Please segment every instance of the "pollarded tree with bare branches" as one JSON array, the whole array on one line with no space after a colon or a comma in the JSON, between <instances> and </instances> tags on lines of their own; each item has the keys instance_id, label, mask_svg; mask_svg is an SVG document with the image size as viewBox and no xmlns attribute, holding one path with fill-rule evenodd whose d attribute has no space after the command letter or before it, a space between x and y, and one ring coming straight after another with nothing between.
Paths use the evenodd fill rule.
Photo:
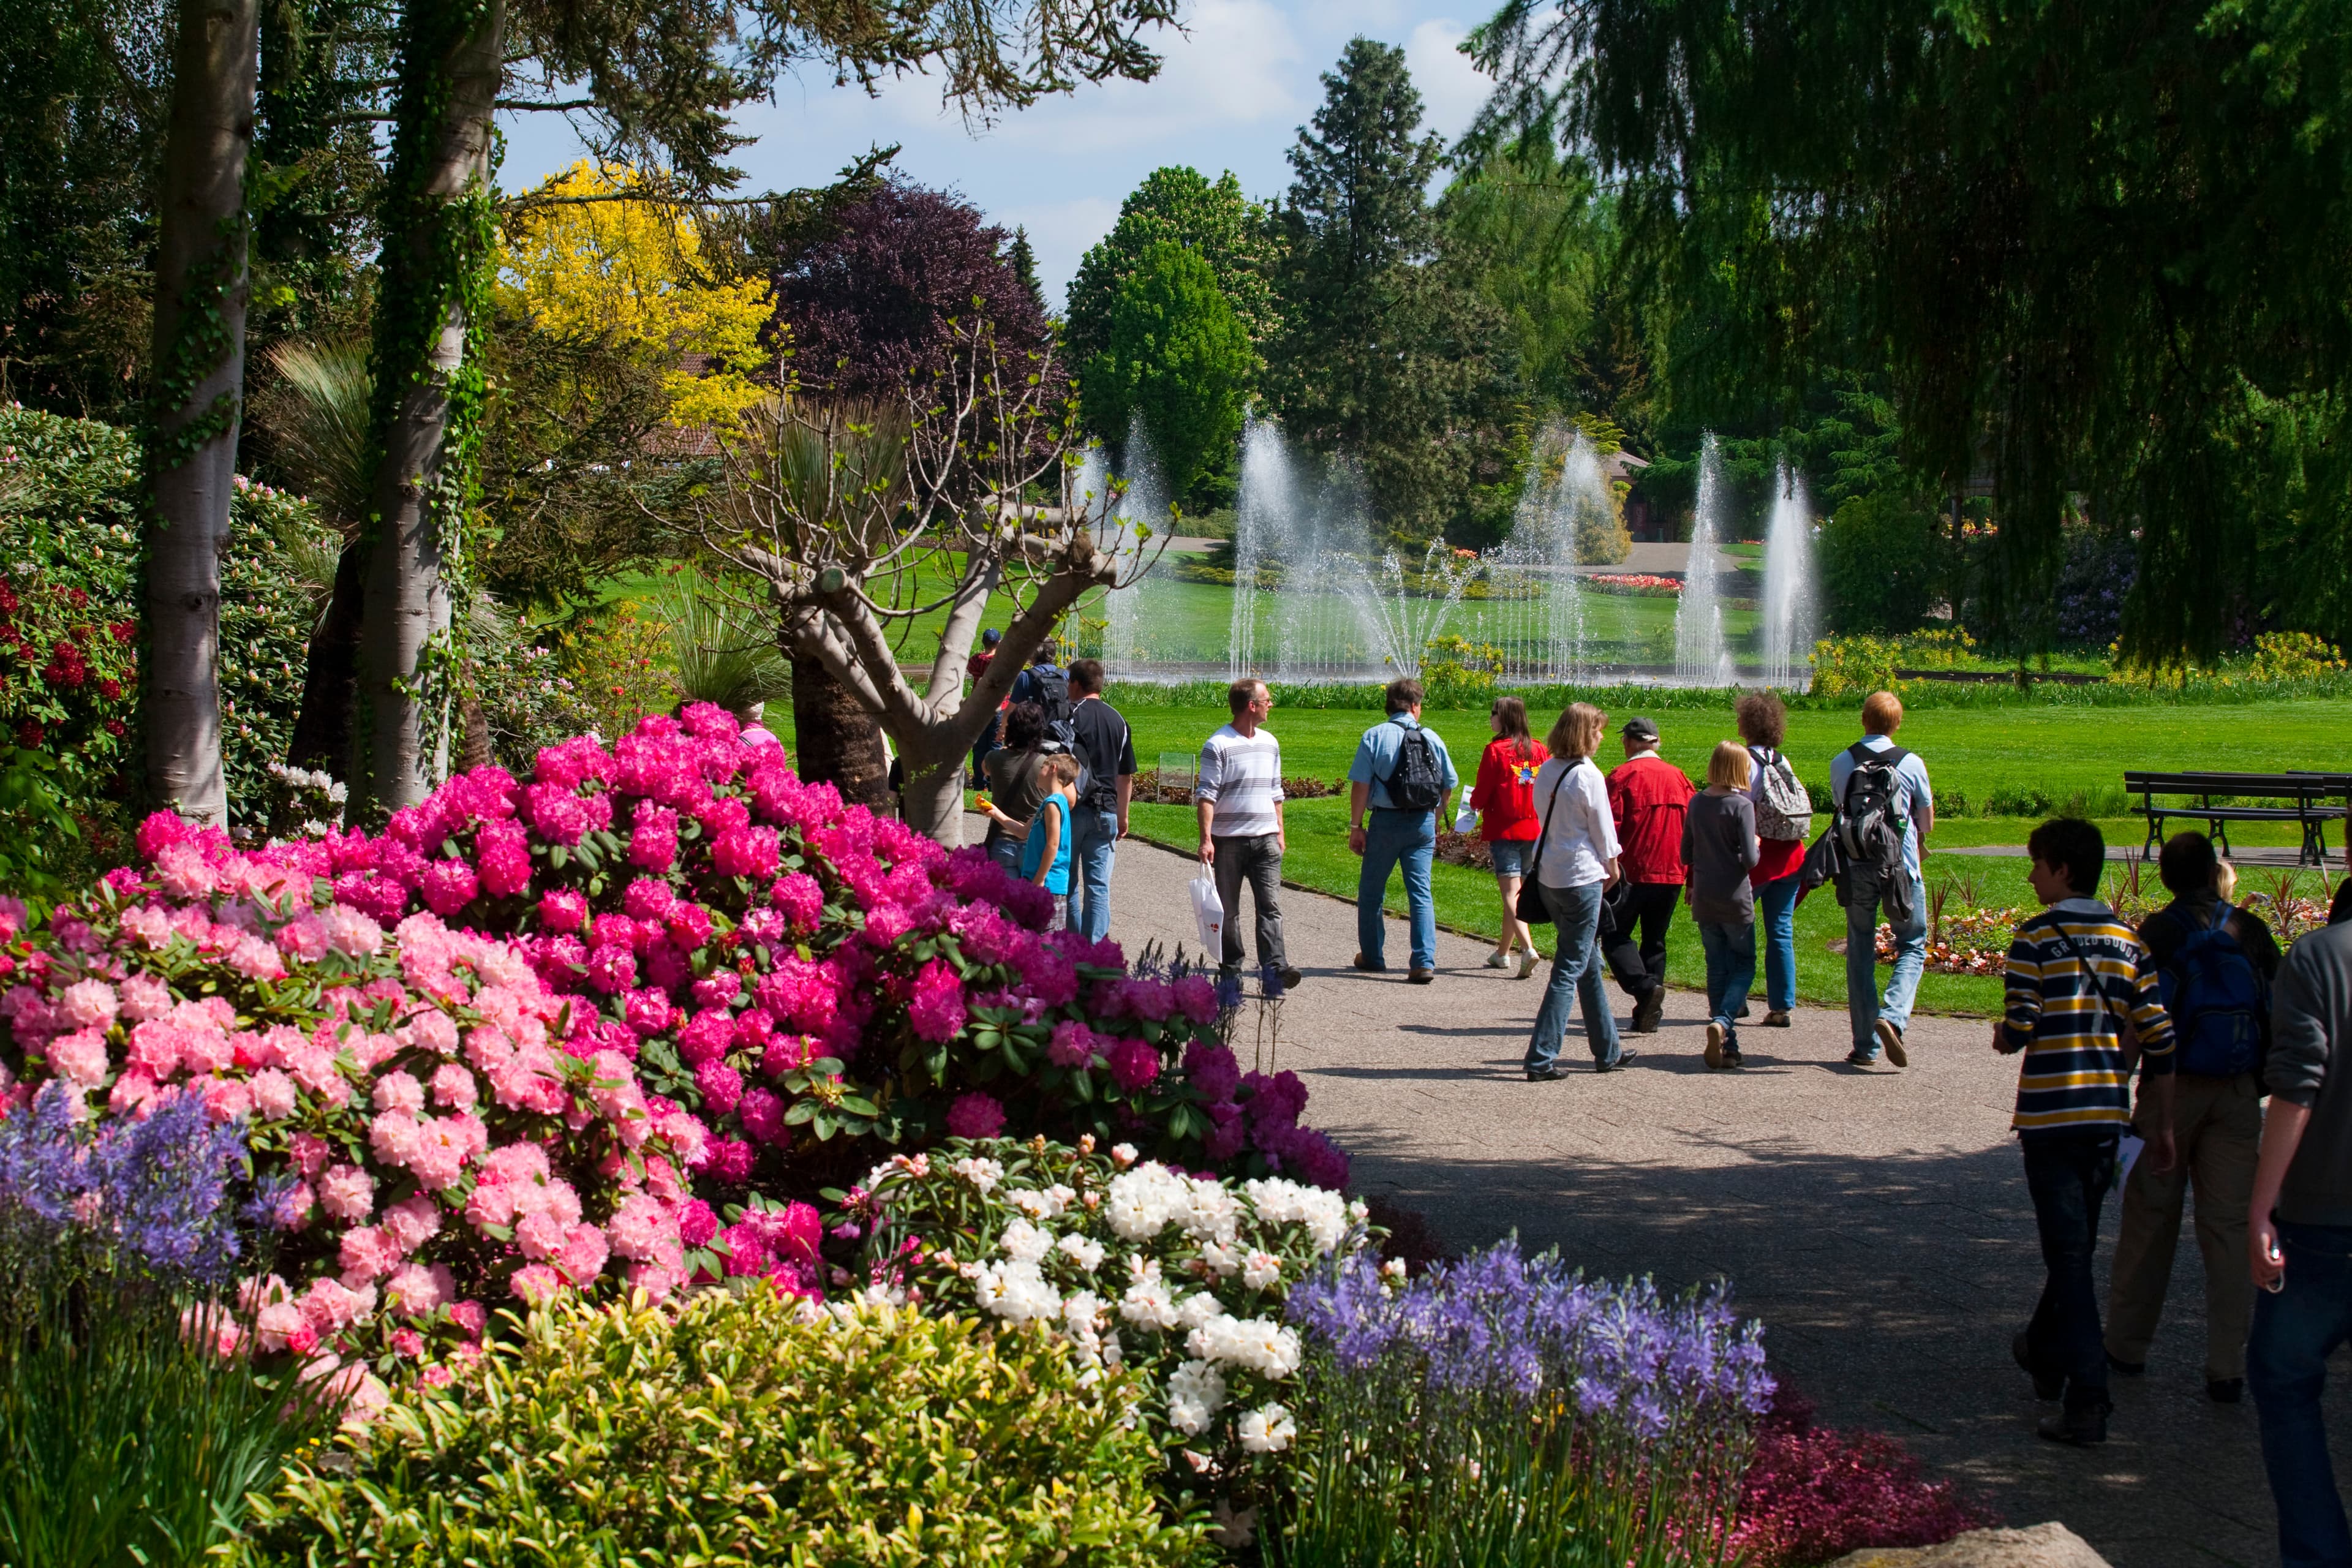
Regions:
<instances>
[{"instance_id":1,"label":"pollarded tree with bare branches","mask_svg":"<svg viewBox=\"0 0 2352 1568\"><path fill-rule=\"evenodd\" d=\"M724 479L698 520L705 547L764 583L785 653L820 661L891 736L905 767L905 814L910 825L945 844L960 843L961 763L1029 658L1064 614L1091 591L1128 588L1150 563L1138 551L1115 554L1102 546L1115 498L1077 492L1079 428L1049 352L1002 352L988 322L951 321L955 347L948 368L911 388L899 407L823 397L802 387L755 407L727 447ZM995 657L967 695L966 665L992 595L1008 595L1013 611ZM917 627L944 612L935 647Z\"/></svg>"}]
</instances>

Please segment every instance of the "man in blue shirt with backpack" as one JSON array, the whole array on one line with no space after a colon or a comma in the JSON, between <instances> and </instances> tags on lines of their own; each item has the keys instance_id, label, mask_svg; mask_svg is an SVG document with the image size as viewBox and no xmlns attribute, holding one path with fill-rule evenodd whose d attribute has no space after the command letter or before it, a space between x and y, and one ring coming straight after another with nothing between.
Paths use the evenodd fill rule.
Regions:
<instances>
[{"instance_id":1,"label":"man in blue shirt with backpack","mask_svg":"<svg viewBox=\"0 0 2352 1568\"><path fill-rule=\"evenodd\" d=\"M1419 722L1425 694L1420 681L1408 678L1391 682L1384 694L1388 718L1364 732L1350 768L1350 849L1362 858L1358 899L1360 945L1353 967L1373 973L1385 971L1382 905L1391 871L1402 864L1408 904L1411 949L1409 981L1426 984L1434 978L1435 934L1432 874L1437 821L1460 781L1441 737Z\"/></svg>"},{"instance_id":2,"label":"man in blue shirt with backpack","mask_svg":"<svg viewBox=\"0 0 2352 1568\"><path fill-rule=\"evenodd\" d=\"M2270 989L2281 960L2273 934L2258 917L2230 903L2235 877L2203 834L2183 831L2164 844L2158 872L2174 900L2142 922L2138 932L2158 967L2163 1001L2173 1026L2174 1127L2179 1158L2168 1171L2144 1158L2134 1163L2123 1187L2120 1225L2114 1256L2105 1345L2110 1369L2127 1377L2142 1374L2163 1307L2180 1227L2185 1186L2194 1184L2196 1232L2204 1264L2207 1339L2204 1372L2208 1396L2220 1403L2238 1403L2244 1389L2245 1356L2255 1292L2246 1266L2248 1217L2263 1124L2261 1069L2271 1025ZM2148 1090L2143 1078L2140 1111L2145 1111Z\"/></svg>"},{"instance_id":3,"label":"man in blue shirt with backpack","mask_svg":"<svg viewBox=\"0 0 2352 1568\"><path fill-rule=\"evenodd\" d=\"M1925 839L1934 827L1933 791L1924 762L1892 740L1903 719L1902 704L1894 692L1877 691L1866 698L1862 711L1864 738L1832 759L1830 778L1833 826L1843 864L1836 889L1847 917L1846 980L1852 1045L1849 1065L1874 1067L1882 1055L1897 1068L1908 1066L1904 1035L1926 961L1927 916L1922 861ZM1891 978L1882 995L1876 985L1876 927L1882 914L1891 928L1895 950Z\"/></svg>"}]
</instances>

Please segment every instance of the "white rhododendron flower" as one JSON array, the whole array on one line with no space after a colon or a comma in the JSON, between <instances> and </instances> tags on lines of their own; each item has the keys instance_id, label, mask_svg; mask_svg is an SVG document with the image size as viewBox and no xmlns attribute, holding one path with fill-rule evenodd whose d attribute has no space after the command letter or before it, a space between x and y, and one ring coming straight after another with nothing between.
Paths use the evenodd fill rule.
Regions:
<instances>
[{"instance_id":1,"label":"white rhododendron flower","mask_svg":"<svg viewBox=\"0 0 2352 1568\"><path fill-rule=\"evenodd\" d=\"M1200 1253L1201 1261L1219 1279L1230 1278L1241 1267L1241 1258L1237 1247L1223 1241L1212 1240L1203 1244Z\"/></svg>"},{"instance_id":2,"label":"white rhododendron flower","mask_svg":"<svg viewBox=\"0 0 2352 1568\"><path fill-rule=\"evenodd\" d=\"M1057 1317L1062 1303L1058 1294L1043 1277L1034 1262L1009 1261L1002 1265L982 1264L972 1282L981 1307L1000 1318L1017 1322Z\"/></svg>"},{"instance_id":3,"label":"white rhododendron flower","mask_svg":"<svg viewBox=\"0 0 2352 1568\"><path fill-rule=\"evenodd\" d=\"M1188 1331L1199 1329L1223 1314L1223 1310L1214 1296L1204 1290L1184 1297L1177 1303L1176 1324Z\"/></svg>"},{"instance_id":4,"label":"white rhododendron flower","mask_svg":"<svg viewBox=\"0 0 2352 1568\"><path fill-rule=\"evenodd\" d=\"M1176 1306L1169 1288L1158 1279L1146 1279L1130 1286L1122 1298L1119 1313L1123 1320L1140 1328L1167 1330L1177 1324Z\"/></svg>"},{"instance_id":5,"label":"white rhododendron flower","mask_svg":"<svg viewBox=\"0 0 2352 1568\"><path fill-rule=\"evenodd\" d=\"M1149 1163L1120 1173L1109 1182L1104 1213L1112 1227L1124 1240L1139 1241L1154 1237L1171 1221L1190 1213L1191 1198L1187 1182L1157 1163Z\"/></svg>"},{"instance_id":6,"label":"white rhododendron flower","mask_svg":"<svg viewBox=\"0 0 2352 1568\"><path fill-rule=\"evenodd\" d=\"M1319 1253L1331 1254L1345 1237L1350 1223L1345 1201L1338 1194L1277 1178L1249 1181L1244 1188L1260 1217L1268 1221L1300 1223L1307 1226Z\"/></svg>"},{"instance_id":7,"label":"white rhododendron flower","mask_svg":"<svg viewBox=\"0 0 2352 1568\"><path fill-rule=\"evenodd\" d=\"M1244 1260L1241 1271L1244 1284L1249 1289L1261 1290L1279 1282L1282 1277L1282 1261L1273 1255L1262 1250L1252 1250Z\"/></svg>"},{"instance_id":8,"label":"white rhododendron flower","mask_svg":"<svg viewBox=\"0 0 2352 1568\"><path fill-rule=\"evenodd\" d=\"M1100 1266L1105 1257L1105 1248L1098 1243L1079 1234L1073 1233L1062 1236L1054 1245L1069 1257L1083 1270L1091 1273Z\"/></svg>"},{"instance_id":9,"label":"white rhododendron flower","mask_svg":"<svg viewBox=\"0 0 2352 1568\"><path fill-rule=\"evenodd\" d=\"M1092 1335L1097 1332L1105 1310L1103 1301L1092 1291L1080 1289L1064 1299L1061 1308L1062 1320L1067 1331L1074 1336Z\"/></svg>"},{"instance_id":10,"label":"white rhododendron flower","mask_svg":"<svg viewBox=\"0 0 2352 1568\"><path fill-rule=\"evenodd\" d=\"M1050 1235L1024 1220L1015 1219L1009 1223L1000 1237L1001 1248L1007 1258L1016 1262L1034 1264L1041 1262L1052 1248L1053 1239Z\"/></svg>"},{"instance_id":11,"label":"white rhododendron flower","mask_svg":"<svg viewBox=\"0 0 2352 1568\"><path fill-rule=\"evenodd\" d=\"M1289 1447L1295 1437L1295 1424L1289 1412L1281 1404L1270 1404L1244 1415L1238 1424L1238 1435L1244 1448L1251 1453L1279 1453Z\"/></svg>"},{"instance_id":12,"label":"white rhododendron flower","mask_svg":"<svg viewBox=\"0 0 2352 1568\"><path fill-rule=\"evenodd\" d=\"M1184 1362L1169 1378L1168 1401L1171 1424L1188 1436L1196 1436L1204 1431L1227 1401L1227 1392L1223 1376L1207 1363L1196 1360Z\"/></svg>"},{"instance_id":13,"label":"white rhododendron flower","mask_svg":"<svg viewBox=\"0 0 2352 1568\"><path fill-rule=\"evenodd\" d=\"M950 1168L953 1174L970 1183L984 1196L1003 1181L1005 1170L999 1162L983 1157L972 1156L956 1161Z\"/></svg>"},{"instance_id":14,"label":"white rhododendron flower","mask_svg":"<svg viewBox=\"0 0 2352 1568\"><path fill-rule=\"evenodd\" d=\"M1296 1331L1266 1319L1238 1320L1223 1313L1192 1332L1186 1342L1194 1354L1207 1360L1241 1366L1274 1381L1287 1378L1297 1369L1303 1350Z\"/></svg>"},{"instance_id":15,"label":"white rhododendron flower","mask_svg":"<svg viewBox=\"0 0 2352 1568\"><path fill-rule=\"evenodd\" d=\"M1182 1208L1175 1214L1188 1235L1199 1240L1230 1243L1235 1238L1243 1211L1239 1198L1220 1182L1194 1178L1184 1182Z\"/></svg>"}]
</instances>

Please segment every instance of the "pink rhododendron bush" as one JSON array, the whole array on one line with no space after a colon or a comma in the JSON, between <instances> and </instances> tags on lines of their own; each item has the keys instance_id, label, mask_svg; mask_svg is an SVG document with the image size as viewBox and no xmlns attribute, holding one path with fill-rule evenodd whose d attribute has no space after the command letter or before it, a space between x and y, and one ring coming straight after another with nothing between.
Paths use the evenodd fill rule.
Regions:
<instances>
[{"instance_id":1,"label":"pink rhododendron bush","mask_svg":"<svg viewBox=\"0 0 2352 1568\"><path fill-rule=\"evenodd\" d=\"M139 830L141 862L35 927L5 916L0 1086L20 1104L42 1080L64 1079L104 1114L138 1116L161 1095L200 1093L218 1119L247 1118L257 1165L296 1174L278 1284L257 1285L273 1336L331 1335L397 1300L403 1327L478 1326L483 1301L624 1277L661 1295L697 1273L761 1274L811 1294L824 1282L813 1196L891 1152L948 1137L1098 1136L1181 1167L1341 1186L1346 1156L1298 1120L1307 1094L1295 1075L1244 1074L1218 1037L1219 998L1203 975L1131 973L1117 945L1041 930L1050 903L972 849L954 853L793 775L777 747L748 745L724 711L701 705L678 721L654 716L610 748L579 739L543 751L528 783L493 767L461 775L374 834L339 831L241 854L220 834L160 813Z\"/></svg>"},{"instance_id":2,"label":"pink rhododendron bush","mask_svg":"<svg viewBox=\"0 0 2352 1568\"><path fill-rule=\"evenodd\" d=\"M405 917L390 931L305 872L231 854L215 835L162 846L152 882L118 872L85 900L26 933L21 905L0 909L7 985L0 999L12 1046L0 1074L13 1108L51 1081L79 1096L88 1114L140 1120L177 1097L199 1096L213 1121L243 1122L253 1175L267 1191L280 1188L274 1274L247 1281L241 1300L264 1352L425 1354L428 1342L479 1339L492 1305L623 1277L661 1298L686 1280L682 1228L704 1211L688 1194L688 1166L708 1158L709 1136L691 1113L646 1092L627 1058L597 1043L586 1015L549 991L513 943L455 931L430 912Z\"/></svg>"}]
</instances>

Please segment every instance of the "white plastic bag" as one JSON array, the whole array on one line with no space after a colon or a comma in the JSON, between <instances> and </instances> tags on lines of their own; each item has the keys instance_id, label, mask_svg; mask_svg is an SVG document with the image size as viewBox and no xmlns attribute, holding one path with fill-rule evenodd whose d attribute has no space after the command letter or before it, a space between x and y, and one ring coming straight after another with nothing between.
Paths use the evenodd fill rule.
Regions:
<instances>
[{"instance_id":1,"label":"white plastic bag","mask_svg":"<svg viewBox=\"0 0 2352 1568\"><path fill-rule=\"evenodd\" d=\"M1208 962L1221 962L1223 912L1215 882L1206 875L1193 879L1190 885L1192 902L1204 957Z\"/></svg>"},{"instance_id":2,"label":"white plastic bag","mask_svg":"<svg viewBox=\"0 0 2352 1568\"><path fill-rule=\"evenodd\" d=\"M1455 834L1466 836L1476 830L1478 815L1465 795L1459 806L1453 829Z\"/></svg>"}]
</instances>

